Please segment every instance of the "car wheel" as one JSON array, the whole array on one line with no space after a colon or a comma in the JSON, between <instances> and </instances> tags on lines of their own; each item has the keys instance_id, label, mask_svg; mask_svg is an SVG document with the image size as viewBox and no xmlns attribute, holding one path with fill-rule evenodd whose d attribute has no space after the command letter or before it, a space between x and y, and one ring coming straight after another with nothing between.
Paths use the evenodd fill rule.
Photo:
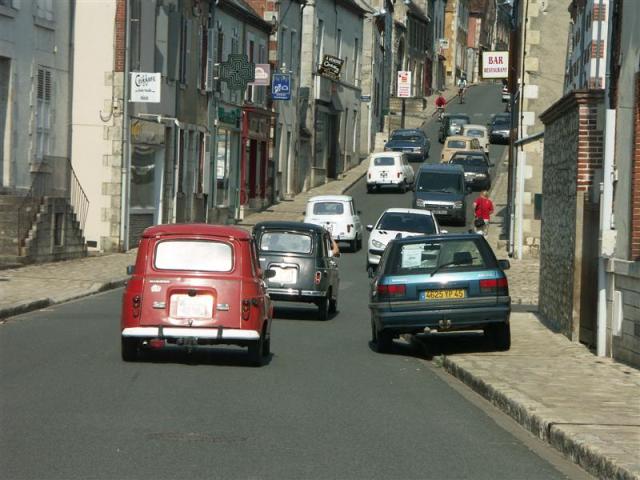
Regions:
<instances>
[{"instance_id":1,"label":"car wheel","mask_svg":"<svg viewBox=\"0 0 640 480\"><path fill-rule=\"evenodd\" d=\"M351 252L356 252L357 250L357 242L358 244L357 236L355 239L349 242L349 247Z\"/></svg>"},{"instance_id":2,"label":"car wheel","mask_svg":"<svg viewBox=\"0 0 640 480\"><path fill-rule=\"evenodd\" d=\"M328 309L330 314L334 314L337 312L338 308L338 301L337 297L329 300L329 309Z\"/></svg>"},{"instance_id":3,"label":"car wheel","mask_svg":"<svg viewBox=\"0 0 640 480\"><path fill-rule=\"evenodd\" d=\"M375 270L374 266L370 265L368 265L367 270L368 278L373 278L375 275Z\"/></svg>"},{"instance_id":4,"label":"car wheel","mask_svg":"<svg viewBox=\"0 0 640 480\"><path fill-rule=\"evenodd\" d=\"M362 239L360 236L357 240L356 247L357 251L361 250L362 248Z\"/></svg>"},{"instance_id":5,"label":"car wheel","mask_svg":"<svg viewBox=\"0 0 640 480\"><path fill-rule=\"evenodd\" d=\"M324 297L319 301L318 306L319 311L318 312L318 316L319 320L325 321L328 320L329 316L329 306L330 302L328 297Z\"/></svg>"},{"instance_id":6,"label":"car wheel","mask_svg":"<svg viewBox=\"0 0 640 480\"><path fill-rule=\"evenodd\" d=\"M128 362L132 362L138 360L138 353L139 341L134 338L121 337L121 357L123 361Z\"/></svg>"},{"instance_id":7,"label":"car wheel","mask_svg":"<svg viewBox=\"0 0 640 480\"><path fill-rule=\"evenodd\" d=\"M248 354L250 365L259 367L263 365L266 356L265 351L265 344L264 333L262 333L260 337L257 341L252 342L248 347Z\"/></svg>"},{"instance_id":8,"label":"car wheel","mask_svg":"<svg viewBox=\"0 0 640 480\"><path fill-rule=\"evenodd\" d=\"M371 320L372 338L372 342L375 349L378 353L386 353L391 350L392 342L392 335L388 332L382 330L378 330L372 318Z\"/></svg>"},{"instance_id":9,"label":"car wheel","mask_svg":"<svg viewBox=\"0 0 640 480\"><path fill-rule=\"evenodd\" d=\"M510 323L503 323L499 324L491 325L486 329L486 333L489 339L495 348L500 351L506 351L510 349L511 342L510 327Z\"/></svg>"},{"instance_id":10,"label":"car wheel","mask_svg":"<svg viewBox=\"0 0 640 480\"><path fill-rule=\"evenodd\" d=\"M374 191L374 187L371 185L367 185L367 193L372 193Z\"/></svg>"}]
</instances>

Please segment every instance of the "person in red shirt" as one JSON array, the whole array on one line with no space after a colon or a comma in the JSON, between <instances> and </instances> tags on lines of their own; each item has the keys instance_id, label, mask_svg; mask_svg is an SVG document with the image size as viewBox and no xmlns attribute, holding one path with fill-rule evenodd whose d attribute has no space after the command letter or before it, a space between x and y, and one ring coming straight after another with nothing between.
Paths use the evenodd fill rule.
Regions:
<instances>
[{"instance_id":1,"label":"person in red shirt","mask_svg":"<svg viewBox=\"0 0 640 480\"><path fill-rule=\"evenodd\" d=\"M438 119L441 119L444 113L444 110L447 102L444 96L443 96L441 92L438 97L437 97L435 101L436 111L433 113L438 115Z\"/></svg>"},{"instance_id":2,"label":"person in red shirt","mask_svg":"<svg viewBox=\"0 0 640 480\"><path fill-rule=\"evenodd\" d=\"M485 189L476 200L473 205L474 207L475 219L474 224L476 227L476 233L482 233L485 237L488 233L488 229L490 220L490 217L494 210L493 202L489 198L488 193Z\"/></svg>"}]
</instances>

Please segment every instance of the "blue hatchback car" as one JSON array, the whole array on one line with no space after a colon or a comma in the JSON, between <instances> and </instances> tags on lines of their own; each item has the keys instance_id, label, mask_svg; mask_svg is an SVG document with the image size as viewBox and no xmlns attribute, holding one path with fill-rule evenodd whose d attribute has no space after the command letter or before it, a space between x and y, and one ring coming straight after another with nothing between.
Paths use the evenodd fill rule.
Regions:
<instances>
[{"instance_id":1,"label":"blue hatchback car","mask_svg":"<svg viewBox=\"0 0 640 480\"><path fill-rule=\"evenodd\" d=\"M393 338L401 334L414 334L432 331L483 330L497 350L508 350L510 346L510 319L511 303L505 270L509 268L509 260L497 260L491 248L481 234L448 234L411 237L391 241L387 246L381 259L379 267L371 285L370 300L371 323L373 344L379 353L390 350Z\"/></svg>"}]
</instances>

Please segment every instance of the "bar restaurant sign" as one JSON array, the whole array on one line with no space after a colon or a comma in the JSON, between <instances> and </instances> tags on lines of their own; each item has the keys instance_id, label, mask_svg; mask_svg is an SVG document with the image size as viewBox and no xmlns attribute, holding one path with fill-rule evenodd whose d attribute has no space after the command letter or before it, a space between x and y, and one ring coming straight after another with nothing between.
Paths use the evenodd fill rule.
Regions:
<instances>
[{"instance_id":1,"label":"bar restaurant sign","mask_svg":"<svg viewBox=\"0 0 640 480\"><path fill-rule=\"evenodd\" d=\"M329 55L324 55L322 63L318 71L319 74L334 80L339 80L342 66L345 61L335 56Z\"/></svg>"},{"instance_id":2,"label":"bar restaurant sign","mask_svg":"<svg viewBox=\"0 0 640 480\"><path fill-rule=\"evenodd\" d=\"M482 78L508 78L509 55L509 51L484 51L482 59Z\"/></svg>"},{"instance_id":3,"label":"bar restaurant sign","mask_svg":"<svg viewBox=\"0 0 640 480\"><path fill-rule=\"evenodd\" d=\"M130 85L130 101L140 103L159 103L161 100L161 73L155 73L131 72Z\"/></svg>"}]
</instances>

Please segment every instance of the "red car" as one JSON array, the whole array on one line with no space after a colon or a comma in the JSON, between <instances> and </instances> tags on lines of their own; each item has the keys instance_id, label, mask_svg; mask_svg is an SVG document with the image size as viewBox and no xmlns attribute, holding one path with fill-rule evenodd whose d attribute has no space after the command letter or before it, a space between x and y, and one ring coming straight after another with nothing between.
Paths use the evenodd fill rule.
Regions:
<instances>
[{"instance_id":1,"label":"red car","mask_svg":"<svg viewBox=\"0 0 640 480\"><path fill-rule=\"evenodd\" d=\"M247 346L251 364L262 365L270 353L270 336L273 308L264 283L255 243L249 232L235 227L204 224L175 224L150 227L142 233L135 265L127 268L131 276L124 291L121 318L121 354L124 361L136 361L141 348L162 348L169 344L189 346L227 344ZM269 278L270 271L264 274L264 278Z\"/></svg>"}]
</instances>

